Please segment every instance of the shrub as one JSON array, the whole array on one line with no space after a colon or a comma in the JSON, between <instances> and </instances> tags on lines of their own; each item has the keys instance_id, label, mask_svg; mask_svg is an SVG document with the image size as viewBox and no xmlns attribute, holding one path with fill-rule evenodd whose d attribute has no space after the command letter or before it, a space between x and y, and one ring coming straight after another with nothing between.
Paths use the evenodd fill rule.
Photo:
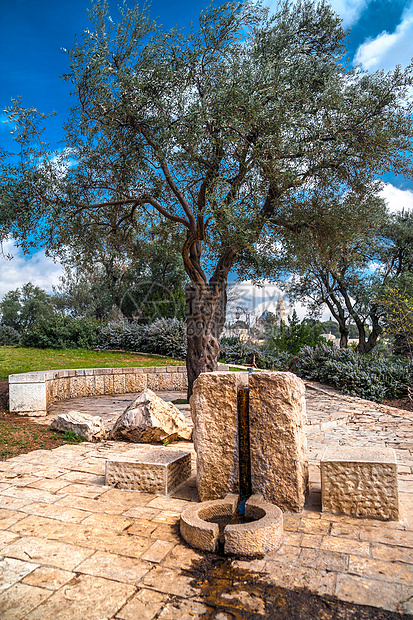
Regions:
<instances>
[{"instance_id":1,"label":"shrub","mask_svg":"<svg viewBox=\"0 0 413 620\"><path fill-rule=\"evenodd\" d=\"M117 349L135 351L140 351L142 327L136 323L131 323L126 319L120 320L112 321L102 326L100 330L100 342L99 346L104 349Z\"/></svg>"},{"instance_id":2,"label":"shrub","mask_svg":"<svg viewBox=\"0 0 413 620\"><path fill-rule=\"evenodd\" d=\"M187 348L186 329L186 323L176 318L163 318L155 321L151 324L143 328L141 338L141 349L143 352L154 353L162 355L166 355L178 359L182 359L186 357Z\"/></svg>"},{"instance_id":3,"label":"shrub","mask_svg":"<svg viewBox=\"0 0 413 620\"><path fill-rule=\"evenodd\" d=\"M69 316L59 315L55 315L46 319L41 319L33 323L22 336L22 344L28 347L51 348L57 349L62 348L92 348L98 346L100 339L100 322L95 319L89 317L81 318L76 318Z\"/></svg>"},{"instance_id":4,"label":"shrub","mask_svg":"<svg viewBox=\"0 0 413 620\"><path fill-rule=\"evenodd\" d=\"M390 360L380 355L361 355L349 349L333 349L325 344L313 348L309 347L302 348L297 356L296 369L297 374L310 379L328 383L340 389L343 393L375 401L380 403L385 397L392 398L401 397L407 393L407 388L413 379L413 362L408 363L403 359Z\"/></svg>"},{"instance_id":5,"label":"shrub","mask_svg":"<svg viewBox=\"0 0 413 620\"><path fill-rule=\"evenodd\" d=\"M288 363L291 356L287 353L270 350L251 343L234 342L233 339L223 339L221 341L221 348L220 359L225 362L230 364L251 365L255 364L259 368L280 370L288 368Z\"/></svg>"},{"instance_id":6,"label":"shrub","mask_svg":"<svg viewBox=\"0 0 413 620\"><path fill-rule=\"evenodd\" d=\"M21 337L18 331L12 327L5 325L0 325L0 346L9 346L16 345L20 343Z\"/></svg>"},{"instance_id":7,"label":"shrub","mask_svg":"<svg viewBox=\"0 0 413 620\"><path fill-rule=\"evenodd\" d=\"M123 320L110 323L101 328L100 334L101 338L101 347L107 349L119 349L163 355L179 359L185 358L186 354L186 326L185 322L175 318L163 318L155 321L149 325L141 325Z\"/></svg>"}]
</instances>

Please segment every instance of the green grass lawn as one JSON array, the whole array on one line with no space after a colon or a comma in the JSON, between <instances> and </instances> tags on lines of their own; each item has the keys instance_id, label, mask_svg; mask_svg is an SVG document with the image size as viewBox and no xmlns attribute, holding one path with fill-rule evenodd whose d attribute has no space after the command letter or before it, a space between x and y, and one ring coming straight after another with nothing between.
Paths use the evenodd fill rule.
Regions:
<instances>
[{"instance_id":1,"label":"green grass lawn","mask_svg":"<svg viewBox=\"0 0 413 620\"><path fill-rule=\"evenodd\" d=\"M71 349L59 350L1 346L0 351L0 380L8 380L8 375L33 371L63 369L86 368L136 367L145 366L183 365L185 362L170 358L148 355L141 355L129 352L109 352L78 349Z\"/></svg>"}]
</instances>

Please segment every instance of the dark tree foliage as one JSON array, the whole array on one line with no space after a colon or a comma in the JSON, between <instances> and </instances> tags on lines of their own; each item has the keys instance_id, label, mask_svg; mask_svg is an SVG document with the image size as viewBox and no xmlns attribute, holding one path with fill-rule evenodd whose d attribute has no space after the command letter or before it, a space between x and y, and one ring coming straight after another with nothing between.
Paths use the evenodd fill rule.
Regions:
<instances>
[{"instance_id":1,"label":"dark tree foliage","mask_svg":"<svg viewBox=\"0 0 413 620\"><path fill-rule=\"evenodd\" d=\"M55 290L54 300L58 308L75 316L92 316L105 319L117 315L145 323L164 317L184 319L186 314L185 293L184 289L187 279L179 251L182 244L182 233L174 227L163 221L148 228L144 234L135 235L134 243L129 239L127 245L121 246L122 229L118 235L114 233L109 243L107 239L95 239L93 244L85 243L85 239L79 240L75 249L65 248L64 259L66 270Z\"/></svg>"}]
</instances>

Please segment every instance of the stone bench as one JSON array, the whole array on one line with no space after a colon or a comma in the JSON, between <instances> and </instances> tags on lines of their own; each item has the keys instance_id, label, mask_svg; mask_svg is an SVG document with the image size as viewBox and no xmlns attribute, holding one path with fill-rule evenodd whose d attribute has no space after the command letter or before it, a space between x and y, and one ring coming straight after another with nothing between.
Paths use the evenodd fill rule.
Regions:
<instances>
[{"instance_id":1,"label":"stone bench","mask_svg":"<svg viewBox=\"0 0 413 620\"><path fill-rule=\"evenodd\" d=\"M321 478L322 511L381 520L398 520L399 516L397 474L397 462L394 450L389 448L369 447L328 446L320 460Z\"/></svg>"},{"instance_id":2,"label":"stone bench","mask_svg":"<svg viewBox=\"0 0 413 620\"><path fill-rule=\"evenodd\" d=\"M41 371L9 375L9 408L11 413L30 416L45 416L49 406L58 401L82 397L132 393L140 392L147 388L153 391L186 391L188 385L186 366L163 366L161 367L110 368L78 369ZM220 370L227 370L228 366L221 365Z\"/></svg>"},{"instance_id":3,"label":"stone bench","mask_svg":"<svg viewBox=\"0 0 413 620\"><path fill-rule=\"evenodd\" d=\"M106 461L105 478L105 485L117 488L168 495L189 478L191 474L191 453L179 450L150 446L143 446L128 452L127 456L123 455L115 456Z\"/></svg>"}]
</instances>

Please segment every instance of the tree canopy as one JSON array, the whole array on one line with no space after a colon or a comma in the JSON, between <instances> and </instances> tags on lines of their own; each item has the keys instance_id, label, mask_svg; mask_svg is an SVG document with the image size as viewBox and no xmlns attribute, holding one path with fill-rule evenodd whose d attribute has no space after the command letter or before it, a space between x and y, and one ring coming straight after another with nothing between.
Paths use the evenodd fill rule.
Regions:
<instances>
[{"instance_id":1,"label":"tree canopy","mask_svg":"<svg viewBox=\"0 0 413 620\"><path fill-rule=\"evenodd\" d=\"M33 109L25 110L16 101L9 111L21 151L18 163L8 163L3 170L1 234L12 234L24 245L41 241L53 250L68 245L84 231L96 228L101 236L122 228L129 233L162 216L186 232L181 251L185 270L191 283L187 288L188 322L188 373L190 389L198 373L216 368L219 350L218 336L225 320L225 292L228 272L236 267L241 275L260 264L263 248L288 231L293 234L309 228L325 239L341 238L347 233L344 224L354 217L363 220L368 212L368 197L378 192L380 175L391 170L411 177L412 103L408 101L408 89L412 82L412 67L371 74L345 65L345 34L339 19L325 1L303 0L293 4L287 0L280 3L273 17L262 4L230 2L218 7L211 5L201 14L198 28L164 31L143 9L121 7L119 22L111 18L107 3L97 1L91 9L91 29L82 33L70 52L71 72L64 78L73 86L78 102L66 124L65 148L55 153L42 141L40 129L46 118ZM328 217L323 206L328 202L341 206ZM360 206L354 214L350 204Z\"/></svg>"},{"instance_id":2,"label":"tree canopy","mask_svg":"<svg viewBox=\"0 0 413 620\"><path fill-rule=\"evenodd\" d=\"M10 291L3 296L0 302L0 324L11 327L17 331L21 332L31 326L35 321L43 318L47 318L53 315L54 310L51 296L47 294L44 290L28 282L21 287Z\"/></svg>"}]
</instances>

